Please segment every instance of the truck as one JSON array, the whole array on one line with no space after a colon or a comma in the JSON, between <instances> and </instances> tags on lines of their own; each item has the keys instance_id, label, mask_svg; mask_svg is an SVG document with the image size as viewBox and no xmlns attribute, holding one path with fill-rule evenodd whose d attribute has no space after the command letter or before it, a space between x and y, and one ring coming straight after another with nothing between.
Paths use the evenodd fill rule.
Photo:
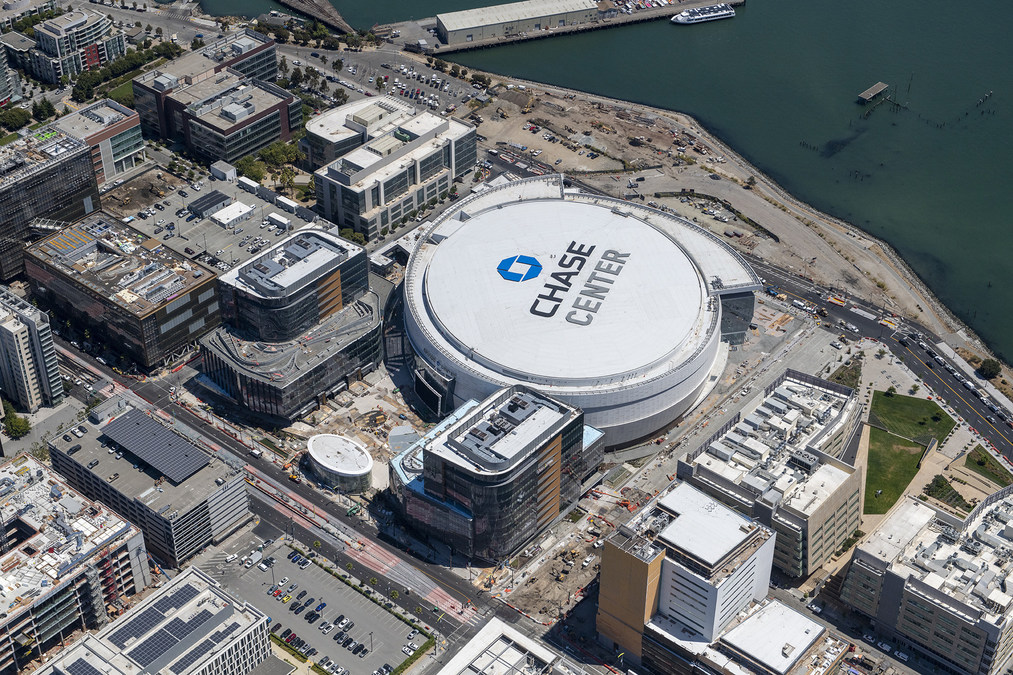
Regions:
<instances>
[{"instance_id":1,"label":"truck","mask_svg":"<svg viewBox=\"0 0 1013 675\"><path fill-rule=\"evenodd\" d=\"M260 458L262 456L263 452L262 450L256 449L252 449L249 454L256 458Z\"/></svg>"},{"instance_id":2,"label":"truck","mask_svg":"<svg viewBox=\"0 0 1013 675\"><path fill-rule=\"evenodd\" d=\"M262 552L258 550L251 553L244 564L244 567L249 568L261 561L263 557Z\"/></svg>"},{"instance_id":3,"label":"truck","mask_svg":"<svg viewBox=\"0 0 1013 675\"><path fill-rule=\"evenodd\" d=\"M766 292L768 295L776 297L779 292L779 287L771 285L766 287Z\"/></svg>"}]
</instances>

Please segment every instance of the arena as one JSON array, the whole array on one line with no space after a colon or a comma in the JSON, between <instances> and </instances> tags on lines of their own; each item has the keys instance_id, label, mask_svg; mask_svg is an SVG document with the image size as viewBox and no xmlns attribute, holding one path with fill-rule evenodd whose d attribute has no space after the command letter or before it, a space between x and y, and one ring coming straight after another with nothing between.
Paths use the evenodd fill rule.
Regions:
<instances>
[{"instance_id":1,"label":"arena","mask_svg":"<svg viewBox=\"0 0 1013 675\"><path fill-rule=\"evenodd\" d=\"M717 237L681 218L633 203L566 189L561 175L522 180L469 197L446 212L424 232L406 268L404 288L406 331L415 355L415 389L425 404L442 415L468 399L482 399L501 387L526 384L584 410L586 423L605 431L606 445L615 447L643 439L672 423L698 400L719 357L723 335L743 330L752 316L752 293L761 287L759 279L739 255ZM729 298L733 301L737 321L721 320Z\"/></svg>"}]
</instances>

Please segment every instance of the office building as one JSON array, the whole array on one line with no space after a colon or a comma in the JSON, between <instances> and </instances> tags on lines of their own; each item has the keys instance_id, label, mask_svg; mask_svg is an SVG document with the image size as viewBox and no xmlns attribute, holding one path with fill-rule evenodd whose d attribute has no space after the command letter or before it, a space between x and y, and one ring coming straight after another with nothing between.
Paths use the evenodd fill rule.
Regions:
<instances>
[{"instance_id":1,"label":"office building","mask_svg":"<svg viewBox=\"0 0 1013 675\"><path fill-rule=\"evenodd\" d=\"M395 457L390 464L390 487L401 516L411 528L447 543L457 553L496 561L506 558L558 520L583 492L583 482L593 475L603 460L602 433L584 425L584 412L523 386L516 386L498 391L483 401L470 400L414 444Z\"/></svg>"},{"instance_id":2,"label":"office building","mask_svg":"<svg viewBox=\"0 0 1013 675\"><path fill-rule=\"evenodd\" d=\"M775 539L773 531L714 500L689 484L680 483L608 537L602 550L597 629L602 644L626 651L634 662L640 662L659 673L671 672L664 665L678 649L671 644L670 635L692 636L700 644L712 644L740 612L766 597L773 558Z\"/></svg>"},{"instance_id":3,"label":"office building","mask_svg":"<svg viewBox=\"0 0 1013 675\"><path fill-rule=\"evenodd\" d=\"M35 661L80 630L100 628L109 621L109 613L124 608L124 599L144 590L151 583L149 563L142 534L138 527L101 504L94 503L64 483L62 478L28 455L24 454L0 466L0 554L4 558L0 574L0 600L3 604L0 627L0 675L12 675L33 670Z\"/></svg>"},{"instance_id":4,"label":"office building","mask_svg":"<svg viewBox=\"0 0 1013 675\"><path fill-rule=\"evenodd\" d=\"M557 174L512 182L457 201L419 235L404 273L404 322L413 355L412 368L415 393L432 412L442 416L467 399L480 399L501 388L518 384L543 389L571 406L585 411L588 424L605 432L607 447L623 446L654 437L696 406L714 385L724 365L726 344L751 321L753 292L762 287L754 271L736 251L717 236L680 217L629 201L568 189L562 176Z\"/></svg>"},{"instance_id":5,"label":"office building","mask_svg":"<svg viewBox=\"0 0 1013 675\"><path fill-rule=\"evenodd\" d=\"M96 178L99 185L113 180L141 163L145 156L138 113L110 99L104 99L59 118L53 125L69 135L89 145Z\"/></svg>"},{"instance_id":6,"label":"office building","mask_svg":"<svg viewBox=\"0 0 1013 675\"><path fill-rule=\"evenodd\" d=\"M226 326L211 333L201 343L204 354L202 369L223 394L252 411L287 420L296 419L380 364L382 299L370 286L366 251L326 230L304 227L252 259L222 275L219 284Z\"/></svg>"},{"instance_id":7,"label":"office building","mask_svg":"<svg viewBox=\"0 0 1013 675\"><path fill-rule=\"evenodd\" d=\"M383 96L379 98L366 98L350 102L309 119L306 124L306 134L299 142L299 149L306 155L305 164L309 171L314 171L338 159L343 155L377 137L395 129L398 124L416 115L416 108L407 101L393 96Z\"/></svg>"},{"instance_id":8,"label":"office building","mask_svg":"<svg viewBox=\"0 0 1013 675\"><path fill-rule=\"evenodd\" d=\"M45 14L49 12L55 13L56 7L56 0L4 0L0 6L0 30L5 33L13 30L15 23L26 17Z\"/></svg>"},{"instance_id":9,"label":"office building","mask_svg":"<svg viewBox=\"0 0 1013 675\"><path fill-rule=\"evenodd\" d=\"M64 390L48 315L23 299L10 292L6 287L0 287L0 381L4 396L28 411L35 412L42 405L55 406L63 400Z\"/></svg>"},{"instance_id":10,"label":"office building","mask_svg":"<svg viewBox=\"0 0 1013 675\"><path fill-rule=\"evenodd\" d=\"M35 46L28 51L29 69L33 76L42 81L55 84L60 82L63 76L73 77L86 70L97 69L126 54L126 40L121 32L114 30L112 20L105 14L87 9L73 9L33 27Z\"/></svg>"},{"instance_id":11,"label":"office building","mask_svg":"<svg viewBox=\"0 0 1013 675\"><path fill-rule=\"evenodd\" d=\"M95 634L88 634L61 652L36 673L40 675L138 675L142 673L161 673L175 675L248 675L260 664L271 658L268 617L253 605L232 595L215 579L198 568L190 567L174 577L128 612Z\"/></svg>"},{"instance_id":12,"label":"office building","mask_svg":"<svg viewBox=\"0 0 1013 675\"><path fill-rule=\"evenodd\" d=\"M856 393L852 389L789 369L712 436L678 462L677 475L723 503L763 523L777 533L774 566L790 577L808 577L828 561L859 528L864 500L864 471L838 458L860 431L862 408Z\"/></svg>"},{"instance_id":13,"label":"office building","mask_svg":"<svg viewBox=\"0 0 1013 675\"><path fill-rule=\"evenodd\" d=\"M144 134L149 137L166 139L182 137L184 133L180 107L171 105L168 101L174 92L209 79L213 81L223 71L231 69L250 79L271 82L277 78L277 59L275 42L265 35L249 29L229 33L200 49L187 53L135 78L132 83L135 105L140 117Z\"/></svg>"},{"instance_id":14,"label":"office building","mask_svg":"<svg viewBox=\"0 0 1013 675\"><path fill-rule=\"evenodd\" d=\"M586 675L589 671L547 646L546 642L529 637L498 618L494 617L486 623L478 633L456 651L447 663L435 675Z\"/></svg>"},{"instance_id":15,"label":"office building","mask_svg":"<svg viewBox=\"0 0 1013 675\"><path fill-rule=\"evenodd\" d=\"M445 118L429 112L424 112L401 121L388 130L316 171L314 175L319 208L325 218L343 228L351 228L372 241L383 229L396 226L424 204L448 192L453 181L474 169L477 157L475 128L455 118Z\"/></svg>"},{"instance_id":16,"label":"office building","mask_svg":"<svg viewBox=\"0 0 1013 675\"><path fill-rule=\"evenodd\" d=\"M438 14L436 27L437 35L444 44L451 45L514 36L524 33L529 34L543 30L548 30L592 22L598 20L598 3L594 0L563 0L547 5L539 0L525 0L525 1Z\"/></svg>"},{"instance_id":17,"label":"office building","mask_svg":"<svg viewBox=\"0 0 1013 675\"><path fill-rule=\"evenodd\" d=\"M1013 560L1013 487L1007 487L983 500L964 520L907 496L866 540L857 547L845 574L840 597L845 606L871 620L878 635L894 638L900 651L921 656L931 664L932 671L964 675L996 675L1007 672L1013 664L1013 594L1006 580Z\"/></svg>"},{"instance_id":18,"label":"office building","mask_svg":"<svg viewBox=\"0 0 1013 675\"><path fill-rule=\"evenodd\" d=\"M100 204L97 184L87 144L71 137L52 126L46 126L0 149L0 277L8 279L23 272L23 249L35 219L42 218L66 222L75 221L99 208Z\"/></svg>"},{"instance_id":19,"label":"office building","mask_svg":"<svg viewBox=\"0 0 1013 675\"><path fill-rule=\"evenodd\" d=\"M80 329L88 328L93 336L148 370L177 357L195 344L198 338L221 321L214 273L164 245L102 212L35 243L26 250L26 272L35 297L59 316L72 321Z\"/></svg>"},{"instance_id":20,"label":"office building","mask_svg":"<svg viewBox=\"0 0 1013 675\"><path fill-rule=\"evenodd\" d=\"M143 531L148 551L162 564L176 569L208 545L222 541L250 519L244 476L240 470L211 455L205 448L211 444L193 430L179 422L166 419L136 403L124 402L100 417L91 418L82 437L57 438L48 442L53 466L73 486L91 498L129 516Z\"/></svg>"}]
</instances>

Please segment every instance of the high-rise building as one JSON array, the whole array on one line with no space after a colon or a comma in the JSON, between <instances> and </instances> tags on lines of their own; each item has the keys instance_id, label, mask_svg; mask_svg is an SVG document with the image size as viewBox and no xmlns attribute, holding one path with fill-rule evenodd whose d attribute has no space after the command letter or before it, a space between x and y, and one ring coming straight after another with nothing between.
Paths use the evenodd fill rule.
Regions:
<instances>
[{"instance_id":1,"label":"high-rise building","mask_svg":"<svg viewBox=\"0 0 1013 675\"><path fill-rule=\"evenodd\" d=\"M770 529L727 507L689 484L680 483L607 539L602 550L597 626L600 640L608 646L623 649L632 661L641 663L658 673L677 672L664 665L674 659L671 653L679 651L669 636L690 635L704 645L714 642L742 610L766 597L774 553L775 535Z\"/></svg>"},{"instance_id":2,"label":"high-rise building","mask_svg":"<svg viewBox=\"0 0 1013 675\"><path fill-rule=\"evenodd\" d=\"M82 329L88 328L96 340L105 340L109 347L127 356L144 368L152 368L177 357L195 344L199 337L219 323L220 313L214 273L166 246L104 213L99 213L34 244L26 250L26 272L36 298L61 316L73 321Z\"/></svg>"},{"instance_id":3,"label":"high-rise building","mask_svg":"<svg viewBox=\"0 0 1013 675\"><path fill-rule=\"evenodd\" d=\"M113 28L112 20L105 14L85 9L74 9L34 26L35 48L29 51L29 66L33 75L44 82L58 83L63 76L75 76L86 70L97 69L126 54L126 43L124 35Z\"/></svg>"},{"instance_id":4,"label":"high-rise building","mask_svg":"<svg viewBox=\"0 0 1013 675\"><path fill-rule=\"evenodd\" d=\"M64 390L48 315L4 287L0 287L0 383L6 396L19 404L28 411L35 412L41 405L56 405L62 401Z\"/></svg>"},{"instance_id":5,"label":"high-rise building","mask_svg":"<svg viewBox=\"0 0 1013 675\"><path fill-rule=\"evenodd\" d=\"M838 458L860 430L862 408L855 391L849 388L789 369L711 437L679 461L677 475L727 505L760 521L777 533L774 566L790 577L807 577L825 564L859 528L864 497L864 471Z\"/></svg>"},{"instance_id":6,"label":"high-rise building","mask_svg":"<svg viewBox=\"0 0 1013 675\"><path fill-rule=\"evenodd\" d=\"M0 619L0 633L7 638L0 641L0 675L12 675L33 669L33 662L80 630L99 628L108 622L110 612L124 607L124 599L144 590L151 582L148 559L141 530L101 504L90 501L63 482L62 478L28 455L23 454L0 466L0 520L0 553L4 561L0 574L0 600L4 607Z\"/></svg>"},{"instance_id":7,"label":"high-rise building","mask_svg":"<svg viewBox=\"0 0 1013 675\"><path fill-rule=\"evenodd\" d=\"M41 218L65 222L73 222L100 208L98 188L88 145L50 125L32 132L17 141L0 148L0 278L8 279L22 272L24 243L28 240L32 221Z\"/></svg>"},{"instance_id":8,"label":"high-rise building","mask_svg":"<svg viewBox=\"0 0 1013 675\"><path fill-rule=\"evenodd\" d=\"M412 528L449 544L456 553L493 560L506 558L559 519L583 492L583 482L596 471L603 458L603 433L583 424L584 412L523 386L501 389L483 401L470 400L390 462L390 484L401 515Z\"/></svg>"},{"instance_id":9,"label":"high-rise building","mask_svg":"<svg viewBox=\"0 0 1013 675\"><path fill-rule=\"evenodd\" d=\"M174 577L131 610L95 634L88 634L61 652L38 671L37 675L127 675L147 673L162 673L176 675L248 675L259 665L271 658L268 618L261 610L227 592L219 582L198 568L190 567ZM272 669L264 672L290 672Z\"/></svg>"},{"instance_id":10,"label":"high-rise building","mask_svg":"<svg viewBox=\"0 0 1013 675\"><path fill-rule=\"evenodd\" d=\"M110 99L104 99L59 118L54 124L66 133L88 144L90 148L97 182L101 185L116 178L144 160L144 146L138 113Z\"/></svg>"},{"instance_id":11,"label":"high-rise building","mask_svg":"<svg viewBox=\"0 0 1013 675\"><path fill-rule=\"evenodd\" d=\"M22 93L22 87L19 75L10 65L8 61L5 49L0 48L0 106L6 105L16 98L20 98Z\"/></svg>"},{"instance_id":12,"label":"high-rise building","mask_svg":"<svg viewBox=\"0 0 1013 675\"><path fill-rule=\"evenodd\" d=\"M1013 664L1013 591L1006 579L1013 559L1013 485L986 498L963 520L910 496L897 505L875 531L855 549L844 578L839 598L852 610L873 621L877 634L895 639L898 650L919 655L931 664L931 670L959 675L994 675L1007 672Z\"/></svg>"},{"instance_id":13,"label":"high-rise building","mask_svg":"<svg viewBox=\"0 0 1013 675\"><path fill-rule=\"evenodd\" d=\"M204 356L202 369L223 393L250 410L284 419L295 419L317 406L323 397L345 389L349 382L376 368L381 358L381 317L383 305L377 293L370 288L366 250L322 229L305 227L244 264L222 275L218 281L226 326L211 333L201 341Z\"/></svg>"},{"instance_id":14,"label":"high-rise building","mask_svg":"<svg viewBox=\"0 0 1013 675\"><path fill-rule=\"evenodd\" d=\"M169 103L172 93L210 79L214 81L225 69L231 69L248 79L272 82L277 78L277 65L276 44L267 36L249 29L230 33L200 49L190 52L134 79L132 83L135 107L140 116L143 131L146 136L165 139L183 137L182 108Z\"/></svg>"},{"instance_id":15,"label":"high-rise building","mask_svg":"<svg viewBox=\"0 0 1013 675\"><path fill-rule=\"evenodd\" d=\"M195 431L177 421L172 425L141 405L119 398L92 412L85 433L79 438L56 437L48 443L53 466L74 487L90 497L130 516L143 531L148 551L165 566L178 567L209 545L221 541L248 521L250 516L244 475L241 470L209 455L202 447L210 444Z\"/></svg>"},{"instance_id":16,"label":"high-rise building","mask_svg":"<svg viewBox=\"0 0 1013 675\"><path fill-rule=\"evenodd\" d=\"M351 228L371 240L376 238L383 229L396 226L414 211L449 191L453 180L473 170L477 161L476 128L455 118L445 118L430 112L423 112L409 119L403 119L388 130L316 171L314 175L319 207L324 217L342 228ZM374 110L370 113L374 118L380 114Z\"/></svg>"}]
</instances>

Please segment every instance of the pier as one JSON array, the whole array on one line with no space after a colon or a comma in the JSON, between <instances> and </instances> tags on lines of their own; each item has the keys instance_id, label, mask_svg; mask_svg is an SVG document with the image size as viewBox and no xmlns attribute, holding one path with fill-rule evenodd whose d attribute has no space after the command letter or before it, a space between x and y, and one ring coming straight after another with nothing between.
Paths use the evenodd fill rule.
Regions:
<instances>
[{"instance_id":1,"label":"pier","mask_svg":"<svg viewBox=\"0 0 1013 675\"><path fill-rule=\"evenodd\" d=\"M578 34L589 31L633 24L646 21L669 20L675 15L687 9L702 7L714 4L715 0L686 0L681 2L676 1L669 5L638 10L629 15L621 13L611 16L602 16L593 21L577 24L524 32L511 35L450 45L439 42L427 29L436 27L436 18L432 17L374 27L374 32L380 30L387 34L395 32L400 35L400 41L413 48L419 38L425 39L433 48L426 52L432 55L438 56L557 36ZM728 0L728 4L738 7L746 5L746 0ZM689 30L694 26L673 26L673 30Z\"/></svg>"},{"instance_id":2,"label":"pier","mask_svg":"<svg viewBox=\"0 0 1013 675\"><path fill-rule=\"evenodd\" d=\"M888 87L887 83L878 82L859 94L859 100L864 104L869 102L886 90Z\"/></svg>"},{"instance_id":3,"label":"pier","mask_svg":"<svg viewBox=\"0 0 1013 675\"><path fill-rule=\"evenodd\" d=\"M297 11L339 31L346 34L350 34L356 32L343 18L336 8L326 0L277 0L280 4Z\"/></svg>"}]
</instances>

